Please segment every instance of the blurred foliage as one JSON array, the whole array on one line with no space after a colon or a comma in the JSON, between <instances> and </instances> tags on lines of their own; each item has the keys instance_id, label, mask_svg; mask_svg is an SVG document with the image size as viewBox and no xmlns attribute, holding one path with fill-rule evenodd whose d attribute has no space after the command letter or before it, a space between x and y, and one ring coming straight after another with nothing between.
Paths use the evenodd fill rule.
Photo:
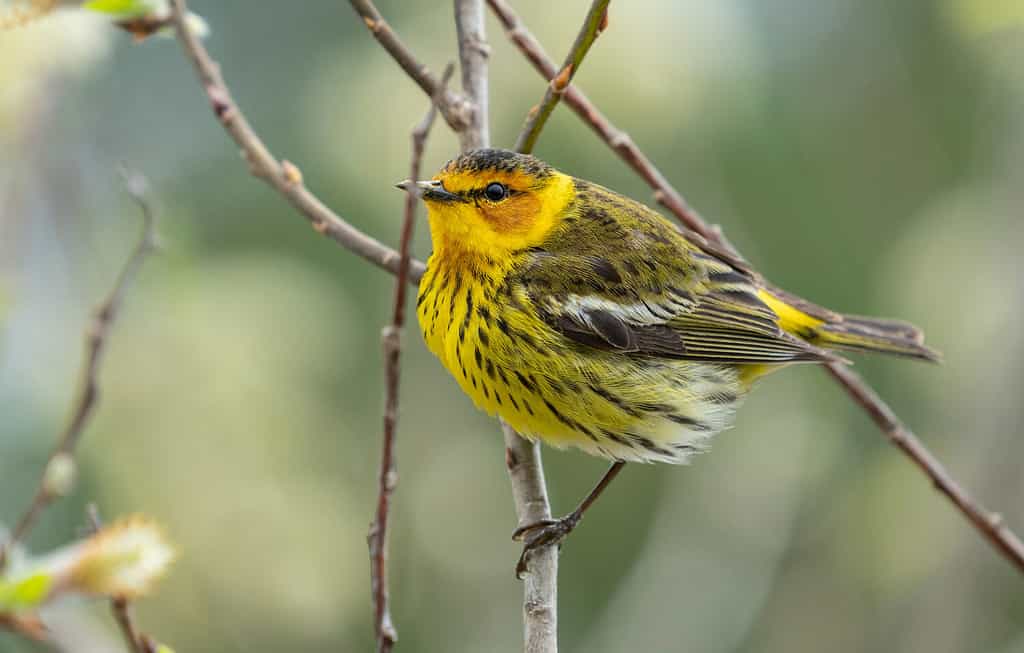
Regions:
<instances>
[{"instance_id":1,"label":"blurred foliage","mask_svg":"<svg viewBox=\"0 0 1024 653\"><path fill-rule=\"evenodd\" d=\"M164 251L145 266L113 335L99 414L83 440L78 491L47 512L28 544L38 552L74 539L91 499L108 515L144 511L166 524L181 546L181 558L157 596L138 605L143 628L185 651L369 650L371 633L365 533L372 511L382 404L379 332L388 315L392 280L314 233L282 200L252 178L210 113L190 68L170 40L136 46L100 18L64 10L0 38L0 521L10 523L23 507L65 416L89 308L109 286L136 233L135 213L114 171L122 159L149 175L157 199ZM972 493L1024 530L1024 331L1021 207L1024 167L1024 20L1017 0L644 1L619 4L576 82L652 157L688 198L776 283L838 310L903 317L922 326L947 359L942 367L857 358L857 365ZM1022 580L872 427L820 370L803 366L774 375L752 396L734 428L688 468L630 467L563 548L560 606L563 651L1024 651ZM409 130L426 108L425 98L374 42L343 1L310 0L300 12L284 3L196 2L191 4L214 28L209 43L241 105L275 152L300 165L309 186L353 224L388 242L396 241L403 197L390 186L407 173ZM496 425L474 410L409 329L406 340L392 560L394 611L402 652L515 650L520 640L520 587L512 575L514 518ZM563 169L650 202L650 191L565 108L558 108L536 152ZM508 145L545 86L491 20L493 140ZM422 59L438 71L455 53L450 3L380 1L381 11ZM117 650L118 634L103 605L59 602L44 615L65 651ZM588 3L523 0L514 5L557 60L573 38ZM555 510L566 511L603 470L603 463L572 452L545 452ZM454 137L439 127L428 144L427 167L441 165L457 149ZM41 650L0 632L2 653ZM430 243L421 227L415 251L425 257Z\"/></svg>"}]
</instances>

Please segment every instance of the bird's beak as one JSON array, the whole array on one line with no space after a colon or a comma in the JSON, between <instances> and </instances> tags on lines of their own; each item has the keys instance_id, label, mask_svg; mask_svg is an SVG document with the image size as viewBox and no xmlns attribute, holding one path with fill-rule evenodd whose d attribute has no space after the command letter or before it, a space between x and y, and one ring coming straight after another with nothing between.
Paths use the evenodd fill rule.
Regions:
<instances>
[{"instance_id":1,"label":"bird's beak","mask_svg":"<svg viewBox=\"0 0 1024 653\"><path fill-rule=\"evenodd\" d=\"M440 181L434 180L418 181L406 180L396 184L396 188L417 194L425 200L443 202L462 201L461 196L446 191Z\"/></svg>"}]
</instances>

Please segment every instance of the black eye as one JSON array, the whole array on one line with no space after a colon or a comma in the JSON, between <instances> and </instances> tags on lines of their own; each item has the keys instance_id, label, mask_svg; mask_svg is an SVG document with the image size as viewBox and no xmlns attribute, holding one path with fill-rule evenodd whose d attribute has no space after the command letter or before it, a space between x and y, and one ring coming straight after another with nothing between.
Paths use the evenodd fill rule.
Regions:
<instances>
[{"instance_id":1,"label":"black eye","mask_svg":"<svg viewBox=\"0 0 1024 653\"><path fill-rule=\"evenodd\" d=\"M485 189L484 194L487 199L493 202L497 202L506 198L508 194L508 188L503 184L496 182L491 182Z\"/></svg>"}]
</instances>

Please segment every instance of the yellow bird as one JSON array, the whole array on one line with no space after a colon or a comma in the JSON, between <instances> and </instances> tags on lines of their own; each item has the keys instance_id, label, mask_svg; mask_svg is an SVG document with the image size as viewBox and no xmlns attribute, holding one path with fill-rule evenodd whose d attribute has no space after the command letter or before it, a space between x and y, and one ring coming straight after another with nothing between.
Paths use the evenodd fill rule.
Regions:
<instances>
[{"instance_id":1,"label":"yellow bird","mask_svg":"<svg viewBox=\"0 0 1024 653\"><path fill-rule=\"evenodd\" d=\"M838 361L827 349L873 351L935 361L938 354L922 344L922 332L907 323L837 314L771 287L738 258L688 236L653 209L596 184L561 173L535 157L497 149L468 152L447 163L432 180L399 185L420 193L427 206L433 249L419 288L416 313L427 345L479 408L504 420L525 437L562 448L571 446L615 462L608 474L576 511L565 519L519 529L530 534L526 550L558 541L573 528L588 505L627 461L682 463L706 447L707 439L731 425L736 408L758 378L789 363Z\"/></svg>"}]
</instances>

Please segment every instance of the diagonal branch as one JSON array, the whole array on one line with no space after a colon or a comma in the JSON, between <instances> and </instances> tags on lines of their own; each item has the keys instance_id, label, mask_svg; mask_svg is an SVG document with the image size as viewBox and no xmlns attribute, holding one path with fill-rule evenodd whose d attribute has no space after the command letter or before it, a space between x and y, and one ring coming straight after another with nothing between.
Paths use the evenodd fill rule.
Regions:
<instances>
[{"instance_id":1,"label":"diagonal branch","mask_svg":"<svg viewBox=\"0 0 1024 653\"><path fill-rule=\"evenodd\" d=\"M486 115L486 106L480 111L465 97L448 88L423 64L415 56L401 40L380 13L371 0L350 0L352 7L359 15L373 36L417 85L430 97L439 96L438 109L451 128L459 133L464 133L471 126L478 130L478 114ZM475 97L467 88L468 95Z\"/></svg>"},{"instance_id":2,"label":"diagonal branch","mask_svg":"<svg viewBox=\"0 0 1024 653\"><path fill-rule=\"evenodd\" d=\"M114 285L105 299L96 307L92 321L86 332L86 350L79 388L72 407L71 416L55 448L48 459L31 502L14 527L8 540L0 549L0 571L4 567L11 548L29 533L41 513L67 490L74 473L74 450L97 405L99 394L99 375L110 334L128 289L147 256L155 249L155 219L151 208L145 197L146 183L142 176L122 169L126 188L142 210L143 224L139 240L119 273Z\"/></svg>"},{"instance_id":3,"label":"diagonal branch","mask_svg":"<svg viewBox=\"0 0 1024 653\"><path fill-rule=\"evenodd\" d=\"M607 25L607 11L610 0L594 0L579 33L564 62L562 67L550 80L541 103L531 110L522 131L517 139L514 148L518 152L531 153L542 130L557 104L565 93L592 44Z\"/></svg>"},{"instance_id":4,"label":"diagonal branch","mask_svg":"<svg viewBox=\"0 0 1024 653\"><path fill-rule=\"evenodd\" d=\"M187 14L184 0L172 0L172 20L179 40L194 67L214 113L224 128L241 149L253 175L262 179L281 194L310 222L316 231L374 264L393 273L397 273L400 265L400 254L352 226L329 208L303 185L302 176L298 168L286 160L279 160L273 155L254 130L232 97L216 63L197 37L186 26L184 18ZM413 260L410 265L409 279L416 284L423 273L423 264Z\"/></svg>"},{"instance_id":5,"label":"diagonal branch","mask_svg":"<svg viewBox=\"0 0 1024 653\"><path fill-rule=\"evenodd\" d=\"M396 280L391 324L382 330L382 339L385 361L385 404L383 420L382 452L376 513L367 537L371 562L371 588L374 604L375 631L378 653L390 652L397 640L397 632L391 619L388 583L388 561L387 538L391 496L398 481L394 444L398 419L401 341L401 332L404 326L407 283L411 243L420 196L419 188L413 184L406 184L407 193L400 240L400 265ZM439 89L425 117L411 132L412 148L409 181L419 180L423 154L427 136L436 118L438 102L442 93ZM446 85L454 70L453 64L448 64L442 78L442 83Z\"/></svg>"},{"instance_id":6,"label":"diagonal branch","mask_svg":"<svg viewBox=\"0 0 1024 653\"><path fill-rule=\"evenodd\" d=\"M571 84L564 92L565 102L583 121L655 190L656 199L674 213L684 225L692 231L708 239L715 239L720 232L716 226L709 225L690 207L664 176L634 143L627 133L613 125L596 107L579 88ZM559 74L559 70L540 44L517 15L504 0L488 0L488 4L505 29L507 36L545 79L551 81Z\"/></svg>"},{"instance_id":7,"label":"diagonal branch","mask_svg":"<svg viewBox=\"0 0 1024 653\"><path fill-rule=\"evenodd\" d=\"M949 474L925 446L896 416L894 412L863 379L847 367L837 364L828 364L828 371L858 405L863 408L885 436L905 454L928 478L939 492L946 496L982 536L986 539L1020 571L1024 573L1024 543L1004 524L1001 516L988 510L974 500ZM588 126L654 189L656 199L673 213L689 230L728 252L736 253L717 225L709 225L685 201L680 194L625 133L614 126L587 98L579 89L569 85L565 94L566 102ZM548 80L555 78L558 70L538 42L504 0L488 0L489 5L504 27L509 38L540 73Z\"/></svg>"},{"instance_id":8,"label":"diagonal branch","mask_svg":"<svg viewBox=\"0 0 1024 653\"><path fill-rule=\"evenodd\" d=\"M977 502L951 477L942 464L917 437L913 432L906 427L894 412L863 379L847 366L833 363L827 366L827 371L865 411L891 443L897 447L928 477L935 489L947 497L991 544L1019 570L1024 572L1024 544L1006 524L1000 514L991 512Z\"/></svg>"}]
</instances>

